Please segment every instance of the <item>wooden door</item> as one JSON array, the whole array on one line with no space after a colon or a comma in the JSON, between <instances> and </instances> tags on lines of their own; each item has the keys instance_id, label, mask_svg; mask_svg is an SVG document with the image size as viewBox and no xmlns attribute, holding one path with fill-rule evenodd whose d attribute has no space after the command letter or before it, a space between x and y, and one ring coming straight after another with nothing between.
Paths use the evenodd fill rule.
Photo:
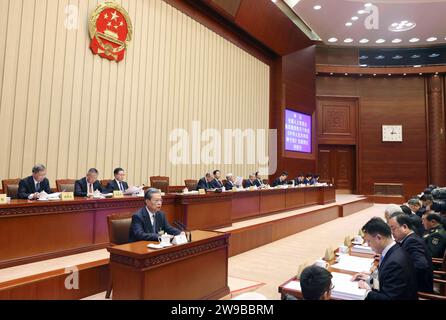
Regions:
<instances>
[{"instance_id":1,"label":"wooden door","mask_svg":"<svg viewBox=\"0 0 446 320\"><path fill-rule=\"evenodd\" d=\"M320 178L322 182L334 183L337 189L349 190L354 192L356 188L356 175L355 146L344 145L346 146L338 145L320 145L319 150L318 163Z\"/></svg>"}]
</instances>

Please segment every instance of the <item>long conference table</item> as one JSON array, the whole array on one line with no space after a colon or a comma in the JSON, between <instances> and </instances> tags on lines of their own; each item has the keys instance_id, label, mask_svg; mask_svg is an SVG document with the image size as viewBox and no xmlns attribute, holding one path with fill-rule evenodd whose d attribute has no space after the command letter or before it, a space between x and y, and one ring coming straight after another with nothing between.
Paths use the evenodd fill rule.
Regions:
<instances>
[{"instance_id":1,"label":"long conference table","mask_svg":"<svg viewBox=\"0 0 446 320\"><path fill-rule=\"evenodd\" d=\"M129 215L145 205L142 197L126 197L121 198L98 199L76 198L71 201L44 201L12 200L10 204L0 205L0 268L38 261L107 247L109 241L107 223L107 215ZM298 187L285 189L271 189L201 194L166 194L163 198L163 209L169 222L180 221L191 230L210 230L230 226L233 222L294 209L311 205L322 205L335 201L335 187Z\"/></svg>"}]
</instances>

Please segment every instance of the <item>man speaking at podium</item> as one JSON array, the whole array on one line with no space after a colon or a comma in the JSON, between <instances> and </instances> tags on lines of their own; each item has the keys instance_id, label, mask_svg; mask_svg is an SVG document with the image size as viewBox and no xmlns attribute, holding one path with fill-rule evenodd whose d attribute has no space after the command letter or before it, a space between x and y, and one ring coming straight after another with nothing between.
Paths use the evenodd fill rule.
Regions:
<instances>
[{"instance_id":1,"label":"man speaking at podium","mask_svg":"<svg viewBox=\"0 0 446 320\"><path fill-rule=\"evenodd\" d=\"M160 191L154 188L149 188L146 192L144 197L146 206L135 213L132 218L129 235L129 242L144 241L158 241L158 237L161 230L170 235L179 235L181 231L171 226L166 219L165 214L161 211L162 199Z\"/></svg>"}]
</instances>

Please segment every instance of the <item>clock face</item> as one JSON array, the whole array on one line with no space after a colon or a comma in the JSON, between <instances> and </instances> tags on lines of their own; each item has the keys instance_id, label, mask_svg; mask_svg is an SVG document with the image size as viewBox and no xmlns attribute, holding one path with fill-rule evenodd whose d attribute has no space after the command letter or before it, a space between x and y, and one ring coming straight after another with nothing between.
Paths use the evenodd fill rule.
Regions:
<instances>
[{"instance_id":1,"label":"clock face","mask_svg":"<svg viewBox=\"0 0 446 320\"><path fill-rule=\"evenodd\" d=\"M382 125L382 141L397 142L401 142L403 141L402 136L402 125Z\"/></svg>"}]
</instances>

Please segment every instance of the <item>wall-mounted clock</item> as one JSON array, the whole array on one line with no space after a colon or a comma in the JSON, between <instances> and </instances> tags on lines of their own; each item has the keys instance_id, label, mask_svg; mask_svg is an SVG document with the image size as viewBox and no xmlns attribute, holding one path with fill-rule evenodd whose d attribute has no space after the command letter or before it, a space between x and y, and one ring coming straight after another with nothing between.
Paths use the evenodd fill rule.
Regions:
<instances>
[{"instance_id":1,"label":"wall-mounted clock","mask_svg":"<svg viewBox=\"0 0 446 320\"><path fill-rule=\"evenodd\" d=\"M401 142L403 141L402 130L402 125L382 125L382 141L385 142Z\"/></svg>"}]
</instances>

